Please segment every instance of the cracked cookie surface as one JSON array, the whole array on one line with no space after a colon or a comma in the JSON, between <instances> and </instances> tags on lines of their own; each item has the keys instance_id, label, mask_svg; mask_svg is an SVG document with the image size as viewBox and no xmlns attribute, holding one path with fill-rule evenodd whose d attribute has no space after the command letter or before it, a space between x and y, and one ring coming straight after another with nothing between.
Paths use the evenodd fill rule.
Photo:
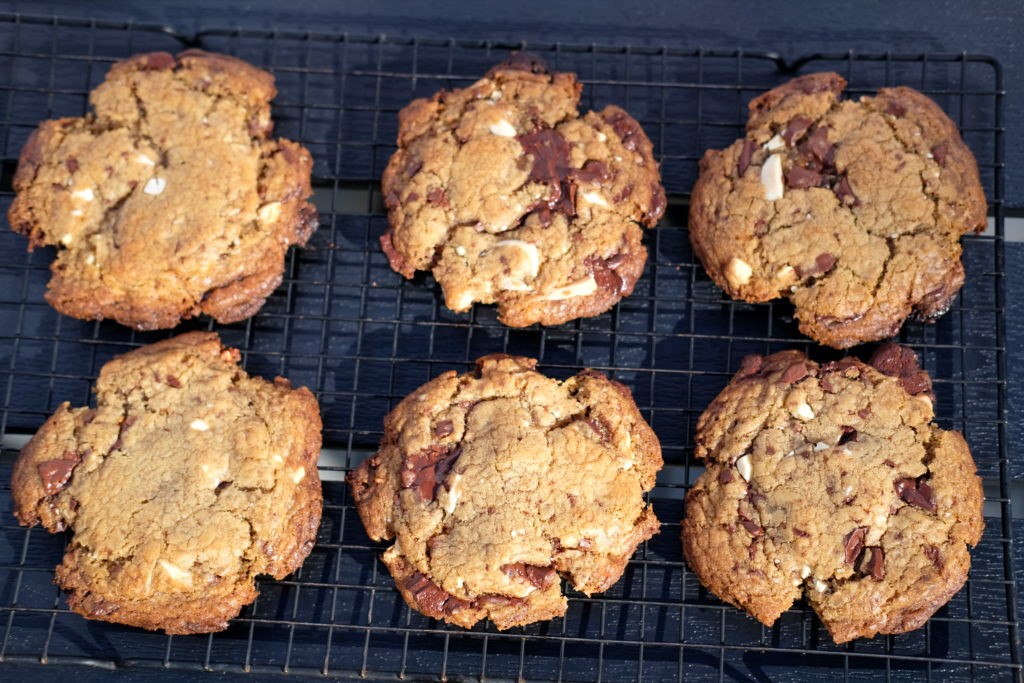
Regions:
<instances>
[{"instance_id":1,"label":"cracked cookie surface","mask_svg":"<svg viewBox=\"0 0 1024 683\"><path fill-rule=\"evenodd\" d=\"M478 359L475 373L446 372L405 398L385 419L385 435L378 453L349 474L348 481L365 529L373 540L396 540L382 556L407 604L426 615L468 628L487 617L502 629L564 615L567 606L558 575L586 594L600 593L616 583L637 546L658 532L658 521L642 495L651 489L662 462L659 441L640 414L628 389L599 373L586 370L561 383L534 371L535 360L498 354Z\"/></svg>"},{"instance_id":2,"label":"cracked cookie surface","mask_svg":"<svg viewBox=\"0 0 1024 683\"><path fill-rule=\"evenodd\" d=\"M666 199L650 142L635 119L615 105L580 116L577 107L582 87L574 74L549 72L541 60L517 53L471 86L411 102L399 115L398 148L385 170L382 187L391 227L380 241L393 269L410 279L417 270L430 270L443 289L446 307L459 312L469 310L474 302L497 303L500 320L509 326L550 325L603 313L632 292L647 259L640 226L654 226L665 211Z\"/></svg>"},{"instance_id":3,"label":"cracked cookie surface","mask_svg":"<svg viewBox=\"0 0 1024 683\"><path fill-rule=\"evenodd\" d=\"M104 80L90 95L93 115L44 121L24 145L14 183L17 195L8 213L12 229L29 237L29 245L58 247L46 298L60 313L84 319L112 318L125 325L144 330L174 327L181 319L204 313L226 324L253 316L282 279L285 253L290 244L304 245L317 226L317 213L309 202L312 161L307 149L285 139L271 139L270 101L276 93L271 75L235 58L191 49L175 58L167 53L142 54L114 64Z\"/></svg>"},{"instance_id":4,"label":"cracked cookie surface","mask_svg":"<svg viewBox=\"0 0 1024 683\"><path fill-rule=\"evenodd\" d=\"M968 446L959 432L942 430L932 423L931 381L910 349L890 344L879 348L870 365L850 357L820 366L796 350L745 358L738 373L698 420L695 453L708 467L688 494L682 533L684 552L690 567L713 593L769 626L803 594L838 643L882 633L901 633L918 628L963 586L971 563L968 547L978 544L983 528L983 492Z\"/></svg>"},{"instance_id":5,"label":"cracked cookie surface","mask_svg":"<svg viewBox=\"0 0 1024 683\"><path fill-rule=\"evenodd\" d=\"M700 175L692 194L689 225L692 246L712 279L731 297L757 303L785 296L793 302L801 332L823 344L841 348L893 336L911 314L930 321L946 312L964 282L960 239L963 234L985 229L986 205L975 160L955 126L937 104L919 92L905 87L883 88L873 97L839 100L846 81L832 72L803 76L753 99L745 137L724 150L708 150L700 163Z\"/></svg>"},{"instance_id":6,"label":"cracked cookie surface","mask_svg":"<svg viewBox=\"0 0 1024 683\"><path fill-rule=\"evenodd\" d=\"M106 363L96 384L97 408L72 408L65 402L24 448L15 465L12 486L16 516L23 525L41 524L50 532L74 531L55 577L73 610L86 617L179 634L218 631L257 595L254 577L266 573L280 579L299 567L312 548L320 519L322 494L317 467L322 427L316 400L306 388L293 389L286 380L267 381L249 376L238 366L239 351L222 347L216 334L194 332L138 349Z\"/></svg>"}]
</instances>

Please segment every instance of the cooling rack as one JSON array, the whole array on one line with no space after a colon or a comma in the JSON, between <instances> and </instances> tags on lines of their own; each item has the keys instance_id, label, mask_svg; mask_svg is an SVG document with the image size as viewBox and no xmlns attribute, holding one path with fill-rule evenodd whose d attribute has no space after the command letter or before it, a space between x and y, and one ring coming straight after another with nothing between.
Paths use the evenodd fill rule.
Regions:
<instances>
[{"instance_id":1,"label":"cooling rack","mask_svg":"<svg viewBox=\"0 0 1024 683\"><path fill-rule=\"evenodd\" d=\"M0 14L0 209L6 211L20 147L40 119L84 114L88 95L112 62L138 52L196 47L233 54L274 71L280 93L274 105L277 133L306 144L315 158L314 181L322 226L306 249L289 254L284 282L254 319L227 327L194 320L177 329L218 329L226 343L240 348L249 372L285 376L316 391L324 414L324 515L316 547L300 572L282 581L262 581L258 599L222 634L174 637L84 620L70 613L52 581L66 538L17 527L11 514L10 473L17 450L62 400L84 405L99 367L113 356L171 333L140 334L111 323L85 322L59 316L43 300L52 251L25 252L25 239L0 229L0 665L76 666L88 678L100 667L132 671L137 678L158 667L197 677L200 670L418 680L664 681L745 678L922 680L943 679L1020 680L1021 661L1015 591L1006 424L1003 227L1003 74L995 59L970 54L816 54L788 63L772 52L702 50L689 47L504 43L282 31L212 30L185 36L160 26ZM834 69L848 78L853 96L902 83L926 91L953 117L977 157L991 212L989 233L963 239L967 281L952 310L935 325L908 324L901 333L935 379L939 423L965 432L987 486L986 527L965 588L918 632L835 646L804 602L787 611L774 628L765 628L707 593L683 564L678 536L684 492L701 471L691 455L695 419L748 354L800 347L821 361L837 357L798 334L788 303L750 305L726 300L693 259L685 229L688 197L703 149L728 145L741 132L750 98L798 73ZM406 608L358 520L343 480L344 472L375 451L385 413L408 392L447 368L465 369L480 355L500 351L537 357L543 371L563 378L585 366L602 369L628 385L663 443L666 465L651 496L662 525L661 533L639 549L618 585L594 598L572 593L566 618L501 633L486 624L467 631L430 620ZM474 81L512 48L538 52L556 69L577 71L585 84L583 107L619 103L639 119L654 143L671 201L664 221L646 237L651 257L633 296L605 315L554 328L508 329L483 305L464 315L447 312L429 275L406 282L390 270L376 242L386 225L377 181L394 147L397 111L412 98Z\"/></svg>"}]
</instances>

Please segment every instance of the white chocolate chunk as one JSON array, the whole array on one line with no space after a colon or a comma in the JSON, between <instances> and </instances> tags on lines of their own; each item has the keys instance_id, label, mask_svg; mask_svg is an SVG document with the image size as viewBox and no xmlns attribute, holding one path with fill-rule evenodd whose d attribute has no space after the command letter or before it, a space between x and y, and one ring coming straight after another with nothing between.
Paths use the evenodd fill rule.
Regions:
<instances>
[{"instance_id":1,"label":"white chocolate chunk","mask_svg":"<svg viewBox=\"0 0 1024 683\"><path fill-rule=\"evenodd\" d=\"M136 157L136 162L146 166L155 166L155 161L151 159L148 155L140 152Z\"/></svg>"},{"instance_id":2,"label":"white chocolate chunk","mask_svg":"<svg viewBox=\"0 0 1024 683\"><path fill-rule=\"evenodd\" d=\"M465 256L467 252L465 248L466 247L464 247L460 245L455 247L455 251L457 255L461 256Z\"/></svg>"},{"instance_id":3,"label":"white chocolate chunk","mask_svg":"<svg viewBox=\"0 0 1024 683\"><path fill-rule=\"evenodd\" d=\"M828 592L828 585L823 581L819 579L815 578L814 581L814 586L815 590L821 593L825 593Z\"/></svg>"},{"instance_id":4,"label":"white chocolate chunk","mask_svg":"<svg viewBox=\"0 0 1024 683\"><path fill-rule=\"evenodd\" d=\"M283 457L279 454L273 454L271 457L272 462L279 464L283 463Z\"/></svg>"},{"instance_id":5,"label":"white chocolate chunk","mask_svg":"<svg viewBox=\"0 0 1024 683\"><path fill-rule=\"evenodd\" d=\"M608 203L602 195L595 191L585 191L579 194L582 198L582 199L589 203L604 207L608 207Z\"/></svg>"},{"instance_id":6,"label":"white chocolate chunk","mask_svg":"<svg viewBox=\"0 0 1024 683\"><path fill-rule=\"evenodd\" d=\"M496 102L501 100L503 96L503 92L497 89L490 94L490 100Z\"/></svg>"},{"instance_id":7,"label":"white chocolate chunk","mask_svg":"<svg viewBox=\"0 0 1024 683\"><path fill-rule=\"evenodd\" d=\"M597 289L597 283L592 275L562 287L556 288L551 291L544 297L549 300L562 300L580 296L585 296L594 293Z\"/></svg>"},{"instance_id":8,"label":"white chocolate chunk","mask_svg":"<svg viewBox=\"0 0 1024 683\"><path fill-rule=\"evenodd\" d=\"M502 118L497 121L497 122L489 124L489 130L494 135L502 137L515 137L517 134L515 127L506 120Z\"/></svg>"},{"instance_id":9,"label":"white chocolate chunk","mask_svg":"<svg viewBox=\"0 0 1024 683\"><path fill-rule=\"evenodd\" d=\"M522 276L532 278L536 277L539 271L540 261L539 251L534 244L520 240L503 240L496 243L495 248L509 248L519 250L523 255L523 264L524 264Z\"/></svg>"},{"instance_id":10,"label":"white chocolate chunk","mask_svg":"<svg viewBox=\"0 0 1024 683\"><path fill-rule=\"evenodd\" d=\"M305 468L301 467L297 467L292 473L292 478L293 482L297 484L301 482L305 478L306 474Z\"/></svg>"},{"instance_id":11,"label":"white chocolate chunk","mask_svg":"<svg viewBox=\"0 0 1024 683\"><path fill-rule=\"evenodd\" d=\"M454 473L448 485L447 498L447 502L445 509L448 514L452 514L457 505L461 495L458 485L461 479L461 475Z\"/></svg>"},{"instance_id":12,"label":"white chocolate chunk","mask_svg":"<svg viewBox=\"0 0 1024 683\"><path fill-rule=\"evenodd\" d=\"M785 146L785 142L783 138L778 134L777 134L769 140L763 147L766 151L775 151L781 149Z\"/></svg>"},{"instance_id":13,"label":"white chocolate chunk","mask_svg":"<svg viewBox=\"0 0 1024 683\"><path fill-rule=\"evenodd\" d=\"M796 278L796 274L795 270L792 266L786 265L778 270L776 273L776 278L780 280L787 281L792 280Z\"/></svg>"},{"instance_id":14,"label":"white chocolate chunk","mask_svg":"<svg viewBox=\"0 0 1024 683\"><path fill-rule=\"evenodd\" d=\"M80 209L74 209L70 211L70 215L75 217L82 216L84 212Z\"/></svg>"},{"instance_id":15,"label":"white chocolate chunk","mask_svg":"<svg viewBox=\"0 0 1024 683\"><path fill-rule=\"evenodd\" d=\"M828 444L824 442L817 442L814 447L814 452L819 452L825 450L829 448Z\"/></svg>"},{"instance_id":16,"label":"white chocolate chunk","mask_svg":"<svg viewBox=\"0 0 1024 683\"><path fill-rule=\"evenodd\" d=\"M173 581L183 584L192 585L192 576L191 572L187 571L168 561L161 559L157 561L161 567Z\"/></svg>"},{"instance_id":17,"label":"white chocolate chunk","mask_svg":"<svg viewBox=\"0 0 1024 683\"><path fill-rule=\"evenodd\" d=\"M89 265L93 265L95 262L95 256L91 253L86 255L86 263Z\"/></svg>"},{"instance_id":18,"label":"white chocolate chunk","mask_svg":"<svg viewBox=\"0 0 1024 683\"><path fill-rule=\"evenodd\" d=\"M782 198L784 194L783 175L782 170L781 157L776 154L772 154L762 167L760 179L764 190L764 198L769 201L774 201Z\"/></svg>"},{"instance_id":19,"label":"white chocolate chunk","mask_svg":"<svg viewBox=\"0 0 1024 683\"><path fill-rule=\"evenodd\" d=\"M633 460L622 458L619 462L620 468L624 471L628 471L635 465Z\"/></svg>"},{"instance_id":20,"label":"white chocolate chunk","mask_svg":"<svg viewBox=\"0 0 1024 683\"><path fill-rule=\"evenodd\" d=\"M747 263L737 257L733 257L730 261L726 269L726 277L730 284L735 287L746 285L750 281L752 274L752 267Z\"/></svg>"},{"instance_id":21,"label":"white chocolate chunk","mask_svg":"<svg viewBox=\"0 0 1024 683\"><path fill-rule=\"evenodd\" d=\"M749 483L752 475L752 464L750 456L745 454L736 460L736 468L742 478Z\"/></svg>"},{"instance_id":22,"label":"white chocolate chunk","mask_svg":"<svg viewBox=\"0 0 1024 683\"><path fill-rule=\"evenodd\" d=\"M273 223L279 218L281 211L281 202L270 202L260 207L257 212L258 218L261 223Z\"/></svg>"},{"instance_id":23,"label":"white chocolate chunk","mask_svg":"<svg viewBox=\"0 0 1024 683\"><path fill-rule=\"evenodd\" d=\"M156 196L162 194L166 186L166 180L160 177L153 176L146 184L143 190L146 195Z\"/></svg>"},{"instance_id":24,"label":"white chocolate chunk","mask_svg":"<svg viewBox=\"0 0 1024 683\"><path fill-rule=\"evenodd\" d=\"M190 428L194 430L204 432L209 429L209 425L203 420L198 418L193 420L190 424Z\"/></svg>"},{"instance_id":25,"label":"white chocolate chunk","mask_svg":"<svg viewBox=\"0 0 1024 683\"><path fill-rule=\"evenodd\" d=\"M789 411L792 415L798 419L805 421L813 419L816 416L810 406L805 402L801 402Z\"/></svg>"},{"instance_id":26,"label":"white chocolate chunk","mask_svg":"<svg viewBox=\"0 0 1024 683\"><path fill-rule=\"evenodd\" d=\"M95 196L93 190L90 188L84 188L84 189L73 191L72 194L73 197L82 201L89 202L93 201Z\"/></svg>"},{"instance_id":27,"label":"white chocolate chunk","mask_svg":"<svg viewBox=\"0 0 1024 683\"><path fill-rule=\"evenodd\" d=\"M449 307L456 312L467 310L472 304L474 300L474 294L472 290L467 290L458 295L452 302Z\"/></svg>"},{"instance_id":28,"label":"white chocolate chunk","mask_svg":"<svg viewBox=\"0 0 1024 683\"><path fill-rule=\"evenodd\" d=\"M801 571L801 579L806 579L811 575L812 571L810 566L804 564Z\"/></svg>"},{"instance_id":29,"label":"white chocolate chunk","mask_svg":"<svg viewBox=\"0 0 1024 683\"><path fill-rule=\"evenodd\" d=\"M596 135L597 139L601 142L606 142L607 140L607 135L602 132L598 131Z\"/></svg>"},{"instance_id":30,"label":"white chocolate chunk","mask_svg":"<svg viewBox=\"0 0 1024 683\"><path fill-rule=\"evenodd\" d=\"M71 244L73 240L73 235L70 233L66 233L60 238L60 242L66 246Z\"/></svg>"}]
</instances>

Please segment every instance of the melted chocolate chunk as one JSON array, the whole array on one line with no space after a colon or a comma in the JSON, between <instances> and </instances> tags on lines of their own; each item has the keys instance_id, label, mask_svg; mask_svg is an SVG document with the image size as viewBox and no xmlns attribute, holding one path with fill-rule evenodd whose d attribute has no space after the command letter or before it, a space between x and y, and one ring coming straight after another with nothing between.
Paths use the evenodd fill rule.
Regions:
<instances>
[{"instance_id":1,"label":"melted chocolate chunk","mask_svg":"<svg viewBox=\"0 0 1024 683\"><path fill-rule=\"evenodd\" d=\"M781 381L788 384L793 384L801 380L810 374L810 367L805 361L799 361L786 368L781 377Z\"/></svg>"},{"instance_id":2,"label":"melted chocolate chunk","mask_svg":"<svg viewBox=\"0 0 1024 683\"><path fill-rule=\"evenodd\" d=\"M884 552L882 548L878 547L871 547L866 549L860 564L859 570L862 575L871 577L874 581L879 581L883 580L885 576L884 565Z\"/></svg>"},{"instance_id":3,"label":"melted chocolate chunk","mask_svg":"<svg viewBox=\"0 0 1024 683\"><path fill-rule=\"evenodd\" d=\"M648 224L653 225L663 216L667 206L667 197L664 189L658 182L651 182L651 202L649 207L645 214L645 217Z\"/></svg>"},{"instance_id":4,"label":"melted chocolate chunk","mask_svg":"<svg viewBox=\"0 0 1024 683\"><path fill-rule=\"evenodd\" d=\"M895 100L891 100L887 102L886 109L886 113L900 118L906 114L907 110L904 104Z\"/></svg>"},{"instance_id":5,"label":"melted chocolate chunk","mask_svg":"<svg viewBox=\"0 0 1024 683\"><path fill-rule=\"evenodd\" d=\"M848 179L846 175L842 175L834 185L833 190L841 204L848 206L858 206L860 203L858 198L852 190Z\"/></svg>"},{"instance_id":6,"label":"melted chocolate chunk","mask_svg":"<svg viewBox=\"0 0 1024 683\"><path fill-rule=\"evenodd\" d=\"M931 381L926 372L920 368L916 354L911 349L892 343L888 343L879 348L872 356L870 364L884 374L897 378L905 390L912 395L931 392Z\"/></svg>"},{"instance_id":7,"label":"melted chocolate chunk","mask_svg":"<svg viewBox=\"0 0 1024 683\"><path fill-rule=\"evenodd\" d=\"M488 594L477 597L472 604L476 606L502 606L521 605L527 601L523 598L511 597L492 594Z\"/></svg>"},{"instance_id":8,"label":"melted chocolate chunk","mask_svg":"<svg viewBox=\"0 0 1024 683\"><path fill-rule=\"evenodd\" d=\"M593 417L589 417L586 422L603 441L610 442L610 431L603 421Z\"/></svg>"},{"instance_id":9,"label":"melted chocolate chunk","mask_svg":"<svg viewBox=\"0 0 1024 683\"><path fill-rule=\"evenodd\" d=\"M805 269L799 266L795 269L799 277L816 277L824 274L831 270L835 264L836 260L832 254L826 253L821 253L815 259L815 265L809 269Z\"/></svg>"},{"instance_id":10,"label":"melted chocolate chunk","mask_svg":"<svg viewBox=\"0 0 1024 683\"><path fill-rule=\"evenodd\" d=\"M633 117L626 113L620 110L615 112L610 115L605 117L605 121L610 125L616 134L621 140L625 148L631 151L636 151L639 141L644 137L639 125Z\"/></svg>"},{"instance_id":11,"label":"melted chocolate chunk","mask_svg":"<svg viewBox=\"0 0 1024 683\"><path fill-rule=\"evenodd\" d=\"M803 168L799 166L794 166L785 173L785 182L787 187L794 189L805 189L818 186L822 183L822 178L821 174L815 171Z\"/></svg>"},{"instance_id":12,"label":"melted chocolate chunk","mask_svg":"<svg viewBox=\"0 0 1024 683\"><path fill-rule=\"evenodd\" d=\"M606 260L598 258L592 257L586 260L587 265L591 268L592 274L599 290L603 291L623 293L627 287L626 281L616 273L614 269L609 267Z\"/></svg>"},{"instance_id":13,"label":"melted chocolate chunk","mask_svg":"<svg viewBox=\"0 0 1024 683\"><path fill-rule=\"evenodd\" d=\"M757 524L751 520L741 517L740 520L740 524L745 528L747 532L756 537L759 536L763 533L763 529Z\"/></svg>"},{"instance_id":14,"label":"melted chocolate chunk","mask_svg":"<svg viewBox=\"0 0 1024 683\"><path fill-rule=\"evenodd\" d=\"M526 153L533 157L533 164L529 176L529 180L541 182L559 182L567 177L572 169L569 160L570 147L562 135L552 128L545 128L521 135L517 138Z\"/></svg>"},{"instance_id":15,"label":"melted chocolate chunk","mask_svg":"<svg viewBox=\"0 0 1024 683\"><path fill-rule=\"evenodd\" d=\"M745 138L738 163L738 175L742 177L750 165L752 155L756 147L755 142Z\"/></svg>"},{"instance_id":16,"label":"melted chocolate chunk","mask_svg":"<svg viewBox=\"0 0 1024 683\"><path fill-rule=\"evenodd\" d=\"M808 129L813 121L803 116L797 116L788 122L781 135L787 146L793 147L795 141L800 139Z\"/></svg>"},{"instance_id":17,"label":"melted chocolate chunk","mask_svg":"<svg viewBox=\"0 0 1024 683\"><path fill-rule=\"evenodd\" d=\"M947 156L948 146L948 142L941 142L930 150L933 157L941 166L945 166Z\"/></svg>"},{"instance_id":18,"label":"melted chocolate chunk","mask_svg":"<svg viewBox=\"0 0 1024 683\"><path fill-rule=\"evenodd\" d=\"M453 433L454 431L454 425L452 420L448 419L439 422L435 425L433 430L435 438L443 438Z\"/></svg>"},{"instance_id":19,"label":"melted chocolate chunk","mask_svg":"<svg viewBox=\"0 0 1024 683\"><path fill-rule=\"evenodd\" d=\"M544 59L537 55L529 52L513 51L507 59L494 67L487 73L487 77L491 76L496 72L500 70L517 70L537 74L548 74L549 70Z\"/></svg>"},{"instance_id":20,"label":"melted chocolate chunk","mask_svg":"<svg viewBox=\"0 0 1024 683\"><path fill-rule=\"evenodd\" d=\"M930 512L935 512L937 508L934 499L934 493L930 487L926 482L907 477L896 480L893 484L898 497L907 503Z\"/></svg>"},{"instance_id":21,"label":"melted chocolate chunk","mask_svg":"<svg viewBox=\"0 0 1024 683\"><path fill-rule=\"evenodd\" d=\"M427 201L432 204L443 208L449 206L449 204L446 193L442 188L434 187L427 192Z\"/></svg>"},{"instance_id":22,"label":"melted chocolate chunk","mask_svg":"<svg viewBox=\"0 0 1024 683\"><path fill-rule=\"evenodd\" d=\"M851 426L842 426L842 433L838 442L839 445L843 445L857 440L858 434L857 430Z\"/></svg>"},{"instance_id":23,"label":"melted chocolate chunk","mask_svg":"<svg viewBox=\"0 0 1024 683\"><path fill-rule=\"evenodd\" d=\"M834 160L835 152L835 146L828 141L828 128L823 126L815 129L805 142L800 145L800 149L801 153L814 159L823 166L831 166Z\"/></svg>"},{"instance_id":24,"label":"melted chocolate chunk","mask_svg":"<svg viewBox=\"0 0 1024 683\"><path fill-rule=\"evenodd\" d=\"M583 182L600 184L610 178L610 173L607 165L600 161L594 160L589 160L579 169L574 169L571 173L578 181Z\"/></svg>"},{"instance_id":25,"label":"melted chocolate chunk","mask_svg":"<svg viewBox=\"0 0 1024 683\"><path fill-rule=\"evenodd\" d=\"M89 609L89 613L91 617L100 617L108 615L116 611L120 608L119 604L110 601L98 600Z\"/></svg>"},{"instance_id":26,"label":"melted chocolate chunk","mask_svg":"<svg viewBox=\"0 0 1024 683\"><path fill-rule=\"evenodd\" d=\"M434 618L441 618L445 615L449 615L470 605L468 601L459 599L442 589L420 572L415 572L405 580L405 586L423 613Z\"/></svg>"},{"instance_id":27,"label":"melted chocolate chunk","mask_svg":"<svg viewBox=\"0 0 1024 683\"><path fill-rule=\"evenodd\" d=\"M845 550L845 560L847 564L854 565L864 546L867 527L860 526L854 529L847 535L844 542Z\"/></svg>"},{"instance_id":28,"label":"melted chocolate chunk","mask_svg":"<svg viewBox=\"0 0 1024 683\"><path fill-rule=\"evenodd\" d=\"M545 589L551 585L555 579L556 575L554 568L526 564L521 562L502 565L500 568L509 578L519 580L525 580L534 586L539 589Z\"/></svg>"},{"instance_id":29,"label":"melted chocolate chunk","mask_svg":"<svg viewBox=\"0 0 1024 683\"><path fill-rule=\"evenodd\" d=\"M759 355L749 355L744 357L741 361L740 367L737 373L737 377L742 378L757 375L761 369L763 364L763 357Z\"/></svg>"},{"instance_id":30,"label":"melted chocolate chunk","mask_svg":"<svg viewBox=\"0 0 1024 683\"><path fill-rule=\"evenodd\" d=\"M37 471L42 481L44 493L51 496L62 490L67 484L79 460L77 459L60 459L47 461L37 464Z\"/></svg>"},{"instance_id":31,"label":"melted chocolate chunk","mask_svg":"<svg viewBox=\"0 0 1024 683\"><path fill-rule=\"evenodd\" d=\"M421 500L426 501L434 500L437 489L444 481L451 468L461 453L461 448L457 447L452 449L437 445L433 445L416 454L408 457L400 474L401 483L403 488L415 488Z\"/></svg>"}]
</instances>

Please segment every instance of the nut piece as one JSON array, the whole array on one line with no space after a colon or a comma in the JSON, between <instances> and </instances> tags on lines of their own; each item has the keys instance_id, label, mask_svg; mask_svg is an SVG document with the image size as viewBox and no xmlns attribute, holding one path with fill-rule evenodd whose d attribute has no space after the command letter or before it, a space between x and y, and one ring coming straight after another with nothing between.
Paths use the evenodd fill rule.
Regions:
<instances>
[{"instance_id":1,"label":"nut piece","mask_svg":"<svg viewBox=\"0 0 1024 683\"><path fill-rule=\"evenodd\" d=\"M260 207L257 212L258 218L261 223L273 223L280 217L281 209L281 203L276 201L265 204Z\"/></svg>"},{"instance_id":2,"label":"nut piece","mask_svg":"<svg viewBox=\"0 0 1024 683\"><path fill-rule=\"evenodd\" d=\"M497 122L489 124L488 128L492 134L502 137L516 137L517 133L515 127L506 120L502 118L497 121Z\"/></svg>"},{"instance_id":3,"label":"nut piece","mask_svg":"<svg viewBox=\"0 0 1024 683\"><path fill-rule=\"evenodd\" d=\"M194 430L204 432L208 430L209 428L208 424L202 419L194 419L190 424L190 428Z\"/></svg>"},{"instance_id":4,"label":"nut piece","mask_svg":"<svg viewBox=\"0 0 1024 683\"><path fill-rule=\"evenodd\" d=\"M168 561L161 559L157 561L161 567L173 581L188 585L192 585L192 576L191 572L187 571Z\"/></svg>"},{"instance_id":5,"label":"nut piece","mask_svg":"<svg viewBox=\"0 0 1024 683\"><path fill-rule=\"evenodd\" d=\"M784 193L783 173L782 170L781 157L776 154L772 154L767 160L761 170L761 183L764 188L765 193L764 198L769 201L774 201L782 198Z\"/></svg>"},{"instance_id":6,"label":"nut piece","mask_svg":"<svg viewBox=\"0 0 1024 683\"><path fill-rule=\"evenodd\" d=\"M728 281L732 286L737 287L745 285L750 281L753 271L750 265L737 257L733 257L730 261L726 269L726 277Z\"/></svg>"},{"instance_id":7,"label":"nut piece","mask_svg":"<svg viewBox=\"0 0 1024 683\"><path fill-rule=\"evenodd\" d=\"M587 202L593 204L604 207L608 207L608 203L602 195L595 191L585 191L580 193L580 197Z\"/></svg>"},{"instance_id":8,"label":"nut piece","mask_svg":"<svg viewBox=\"0 0 1024 683\"><path fill-rule=\"evenodd\" d=\"M146 184L143 190L145 194L155 196L160 195L164 190L166 186L166 180L160 177L153 176Z\"/></svg>"},{"instance_id":9,"label":"nut piece","mask_svg":"<svg viewBox=\"0 0 1024 683\"><path fill-rule=\"evenodd\" d=\"M745 454L736 460L735 465L740 475L745 481L749 483L752 475L752 463L749 455Z\"/></svg>"}]
</instances>

